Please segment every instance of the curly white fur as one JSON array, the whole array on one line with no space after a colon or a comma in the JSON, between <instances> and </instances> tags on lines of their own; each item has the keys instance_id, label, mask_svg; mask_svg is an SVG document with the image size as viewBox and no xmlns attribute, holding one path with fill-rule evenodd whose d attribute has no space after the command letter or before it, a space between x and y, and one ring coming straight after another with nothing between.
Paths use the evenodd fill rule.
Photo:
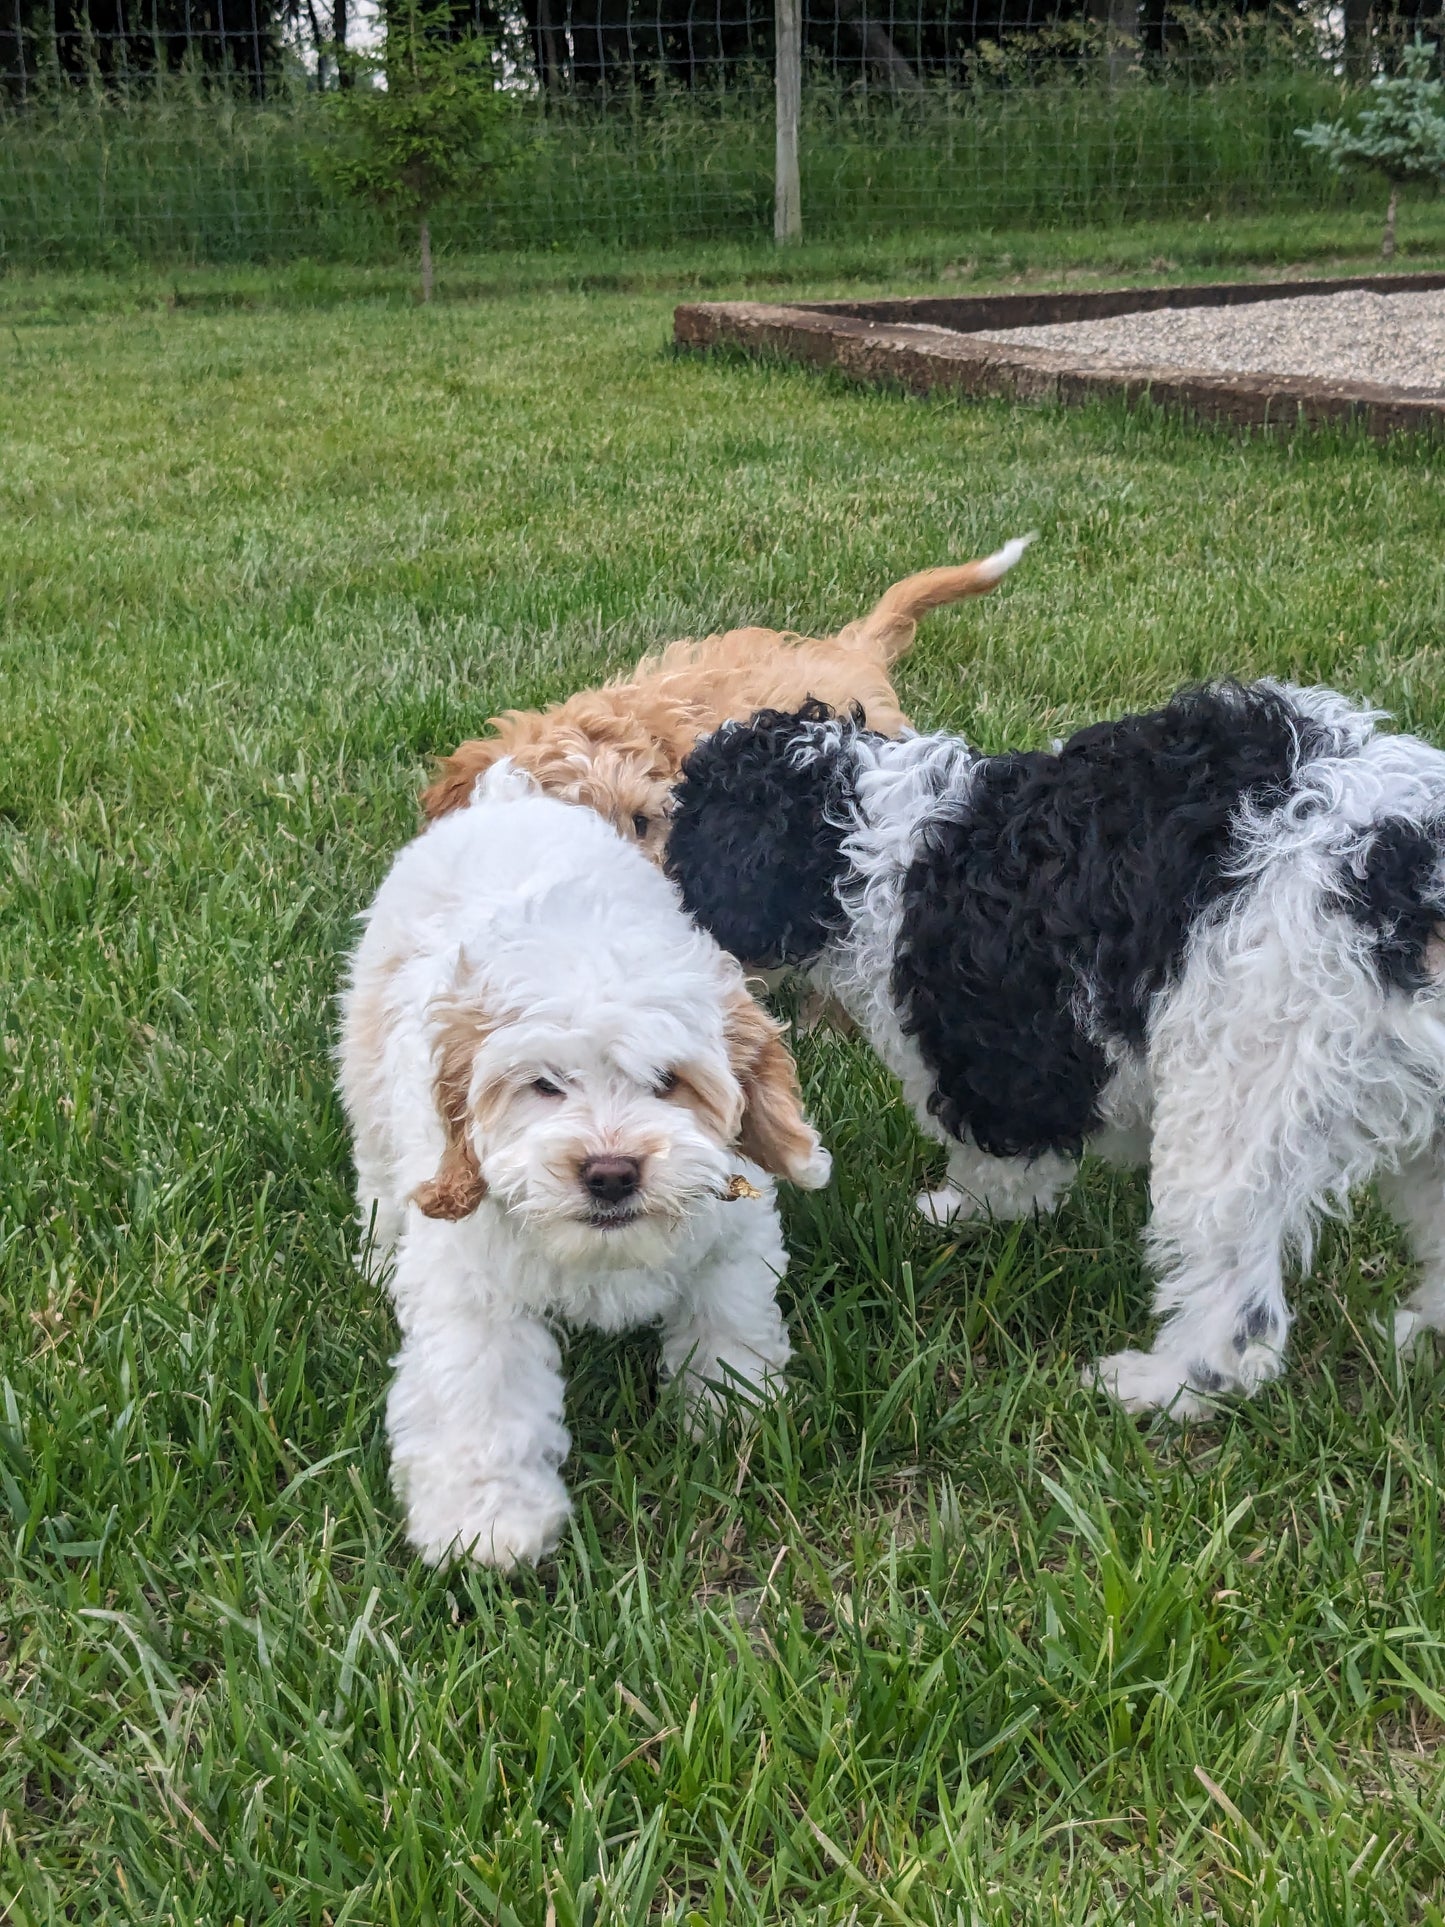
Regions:
<instances>
[{"instance_id":1,"label":"curly white fur","mask_svg":"<svg viewBox=\"0 0 1445 1927\"><path fill-rule=\"evenodd\" d=\"M402 1337L386 1412L394 1475L412 1545L431 1563L461 1554L501 1567L537 1558L555 1544L570 1511L559 1469L568 1453L557 1324L614 1329L659 1320L664 1374L684 1373L694 1410L705 1410L725 1385L761 1395L790 1352L775 1293L786 1264L771 1175L736 1149L753 1101L738 1024L756 1046L776 1031L746 997L739 967L687 921L662 875L596 815L539 796L503 765L485 780L474 805L445 817L400 853L369 912L344 999L339 1078L354 1134L361 1222L370 1253L384 1261ZM769 1092L777 1155L755 1154L802 1185L826 1182L829 1159L778 1081ZM637 1165L637 1187L618 1201L593 1195L586 1176L608 1162Z\"/></svg>"},{"instance_id":2,"label":"curly white fur","mask_svg":"<svg viewBox=\"0 0 1445 1927\"><path fill-rule=\"evenodd\" d=\"M1163 1320L1152 1350L1119 1352L1096 1366L1096 1380L1130 1408L1199 1413L1221 1392L1252 1390L1281 1371L1290 1316L1283 1289L1286 1264L1308 1265L1320 1216L1345 1211L1352 1188L1375 1178L1408 1233L1421 1269L1420 1284L1394 1321L1401 1349L1427 1329L1445 1331L1445 934L1435 940L1432 981L1409 994L1381 984L1367 932L1341 910L1337 880L1374 824L1402 818L1438 834L1445 812L1445 755L1419 739L1374 733L1377 716L1326 690L1282 692L1326 734L1323 750L1301 767L1289 798L1271 809L1243 808L1237 827L1239 890L1194 927L1178 981L1156 999L1143 1051L1113 1050L1114 1076L1100 1103L1106 1126L1089 1145L1112 1160L1149 1163L1153 1207L1148 1243L1158 1276L1155 1307ZM974 754L958 738L941 735L889 742L857 737L857 803L845 849L849 867L839 891L849 920L810 972L847 1010L897 1077L922 1129L949 1147L947 1185L918 1199L920 1211L939 1224L982 1211L1006 1219L1053 1207L1071 1184L1073 1160L1051 1152L1029 1160L993 1157L944 1133L927 1108L934 1077L902 1023L891 985L908 875L924 826L966 806Z\"/></svg>"},{"instance_id":3,"label":"curly white fur","mask_svg":"<svg viewBox=\"0 0 1445 1927\"><path fill-rule=\"evenodd\" d=\"M1251 812L1241 827L1240 871L1251 883L1223 917L1205 920L1193 934L1180 983L1159 1002L1148 1040L1153 1208L1148 1243L1158 1276L1154 1307L1164 1321L1151 1353L1123 1352L1100 1362L1097 1380L1134 1410L1162 1403L1181 1413L1200 1411L1212 1392L1253 1389L1282 1370L1290 1314L1284 1295L1285 1265L1308 1266L1320 1217L1347 1213L1351 1191L1373 1179L1402 1221L1421 1268L1420 1284L1395 1323L1402 1350L1426 1327L1445 1331L1445 962L1427 986L1410 994L1381 985L1366 932L1337 909L1333 881L1368 827L1386 816L1437 825L1445 808L1445 755L1415 738L1365 734L1368 717L1338 700L1342 752L1304 765L1289 802L1274 812Z\"/></svg>"}]
</instances>

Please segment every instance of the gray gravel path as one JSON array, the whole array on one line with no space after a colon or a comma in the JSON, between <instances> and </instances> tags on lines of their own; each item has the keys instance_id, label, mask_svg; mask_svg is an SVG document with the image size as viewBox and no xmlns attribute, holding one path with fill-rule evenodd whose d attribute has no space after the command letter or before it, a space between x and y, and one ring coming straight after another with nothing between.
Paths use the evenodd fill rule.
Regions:
<instances>
[{"instance_id":1,"label":"gray gravel path","mask_svg":"<svg viewBox=\"0 0 1445 1927\"><path fill-rule=\"evenodd\" d=\"M1230 307L1163 310L1096 320L980 332L980 338L1077 355L1091 365L1117 369L1166 366L1197 371L1275 373L1386 384L1420 395L1445 396L1445 289L1385 294L1361 291L1254 302Z\"/></svg>"}]
</instances>

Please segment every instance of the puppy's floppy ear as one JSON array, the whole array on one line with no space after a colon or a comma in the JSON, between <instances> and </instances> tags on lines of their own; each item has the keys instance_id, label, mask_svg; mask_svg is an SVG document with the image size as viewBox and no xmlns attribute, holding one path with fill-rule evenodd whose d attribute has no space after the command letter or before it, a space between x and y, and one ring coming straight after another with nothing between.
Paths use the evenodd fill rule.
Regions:
<instances>
[{"instance_id":1,"label":"puppy's floppy ear","mask_svg":"<svg viewBox=\"0 0 1445 1927\"><path fill-rule=\"evenodd\" d=\"M782 1039L781 1028L740 986L729 999L724 1026L725 1043L732 1068L743 1093L744 1105L738 1144L743 1154L772 1175L784 1177L801 1188L818 1189L827 1183L831 1170L830 1157L804 1115L794 1063Z\"/></svg>"},{"instance_id":2,"label":"puppy's floppy ear","mask_svg":"<svg viewBox=\"0 0 1445 1927\"><path fill-rule=\"evenodd\" d=\"M846 867L842 851L855 790L857 719L839 719L823 704L811 702L797 712L763 711L747 723L728 723L698 743L684 763L669 830L666 867L693 918L745 964L759 969L804 962L818 952L843 919L835 888Z\"/></svg>"},{"instance_id":3,"label":"puppy's floppy ear","mask_svg":"<svg viewBox=\"0 0 1445 1927\"><path fill-rule=\"evenodd\" d=\"M479 1040L478 1026L456 1024L445 1030L438 1054L434 1096L445 1134L445 1147L435 1176L415 1189L412 1199L425 1216L457 1222L475 1212L487 1190L469 1135L469 1099L474 1056Z\"/></svg>"},{"instance_id":4,"label":"puppy's floppy ear","mask_svg":"<svg viewBox=\"0 0 1445 1927\"><path fill-rule=\"evenodd\" d=\"M476 782L497 762L511 752L507 740L501 736L464 741L451 755L439 759L433 781L422 792L420 802L427 820L432 820L470 803ZM494 725L504 722L505 718L495 718Z\"/></svg>"}]
</instances>

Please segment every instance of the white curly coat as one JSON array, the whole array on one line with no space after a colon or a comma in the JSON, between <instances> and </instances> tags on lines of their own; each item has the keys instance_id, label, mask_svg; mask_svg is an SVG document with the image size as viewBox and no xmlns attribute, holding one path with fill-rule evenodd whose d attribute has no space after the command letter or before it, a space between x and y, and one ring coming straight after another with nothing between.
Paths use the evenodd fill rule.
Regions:
<instances>
[{"instance_id":1,"label":"white curly coat","mask_svg":"<svg viewBox=\"0 0 1445 1927\"><path fill-rule=\"evenodd\" d=\"M826 1183L830 1160L800 1112L791 1066L774 1025L747 996L738 965L687 921L668 882L597 815L540 796L504 765L487 777L473 805L441 819L400 853L369 910L344 995L339 1080L353 1131L364 1248L385 1269L402 1336L386 1410L394 1479L412 1545L430 1563L461 1554L501 1567L536 1559L556 1543L571 1507L559 1470L569 1450L557 1326L661 1325L663 1374L684 1373L694 1414L716 1402L721 1385L761 1395L790 1356L775 1289L787 1265L771 1175L811 1187ZM580 1174L589 1160L623 1158L639 1165L637 1192L614 1207L591 1196Z\"/></svg>"}]
</instances>

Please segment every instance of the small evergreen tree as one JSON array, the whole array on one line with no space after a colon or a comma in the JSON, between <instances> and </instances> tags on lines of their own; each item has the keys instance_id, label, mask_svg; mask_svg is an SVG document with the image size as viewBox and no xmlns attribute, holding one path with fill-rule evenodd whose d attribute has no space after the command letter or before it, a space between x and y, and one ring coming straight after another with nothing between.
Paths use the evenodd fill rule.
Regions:
<instances>
[{"instance_id":1,"label":"small evergreen tree","mask_svg":"<svg viewBox=\"0 0 1445 1927\"><path fill-rule=\"evenodd\" d=\"M485 176L499 174L514 162L520 150L516 100L497 88L490 41L472 33L452 39L455 16L447 0L396 0L386 10L384 36L376 52L337 51L352 86L326 96L327 140L313 152L312 166L318 177L348 197L389 209L414 223L419 245L422 301L431 301L433 288L430 216L438 202Z\"/></svg>"},{"instance_id":2,"label":"small evergreen tree","mask_svg":"<svg viewBox=\"0 0 1445 1927\"><path fill-rule=\"evenodd\" d=\"M1323 153L1337 169L1354 167L1383 175L1390 187L1381 253L1386 260L1394 257L1396 216L1401 187L1414 180L1445 181L1445 83L1433 75L1436 45L1417 36L1403 51L1401 74L1395 78L1378 77L1371 83L1375 105L1363 114L1356 129L1342 121L1318 123L1295 131L1303 143Z\"/></svg>"}]
</instances>

